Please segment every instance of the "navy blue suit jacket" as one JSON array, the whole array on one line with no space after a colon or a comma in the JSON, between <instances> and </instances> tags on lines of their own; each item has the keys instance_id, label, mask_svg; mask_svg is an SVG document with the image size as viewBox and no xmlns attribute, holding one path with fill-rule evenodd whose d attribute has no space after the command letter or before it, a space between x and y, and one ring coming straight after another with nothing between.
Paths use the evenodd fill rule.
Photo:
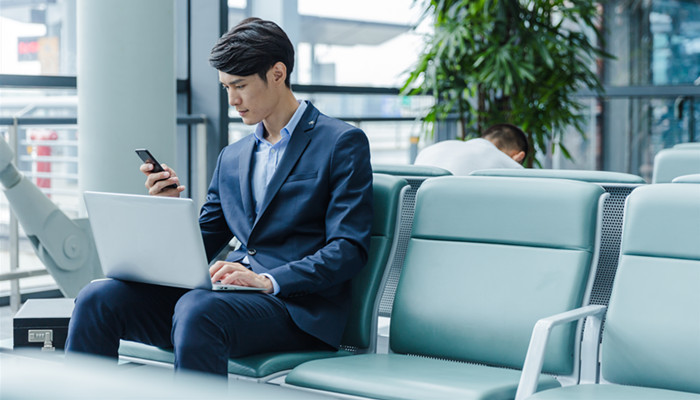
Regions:
<instances>
[{"instance_id":1,"label":"navy blue suit jacket","mask_svg":"<svg viewBox=\"0 0 700 400\"><path fill-rule=\"evenodd\" d=\"M224 148L219 156L207 197L200 216L200 224L207 254L211 259L235 236L243 245L227 257L227 261L239 261L247 255L253 272L271 274L280 286L278 297L284 301L292 318L301 329L333 346L338 347L346 324L350 301L350 280L367 262L372 218L372 175L368 140L361 130L341 121L325 116L309 103L291 138L265 193L260 214L256 215L250 181L255 139L252 134Z\"/></svg>"}]
</instances>

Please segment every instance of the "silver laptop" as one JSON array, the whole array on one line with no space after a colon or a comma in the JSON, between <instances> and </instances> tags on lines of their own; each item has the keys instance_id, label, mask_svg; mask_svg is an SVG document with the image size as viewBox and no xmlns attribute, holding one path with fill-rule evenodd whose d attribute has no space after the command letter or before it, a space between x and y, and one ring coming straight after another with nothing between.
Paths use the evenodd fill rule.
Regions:
<instances>
[{"instance_id":1,"label":"silver laptop","mask_svg":"<svg viewBox=\"0 0 700 400\"><path fill-rule=\"evenodd\" d=\"M192 199L173 198L85 191L84 196L91 227L102 268L106 277L124 280L191 289L196 288L214 290L247 290L260 291L265 289L234 285L212 284L209 273L209 268L198 222L198 215Z\"/></svg>"}]
</instances>

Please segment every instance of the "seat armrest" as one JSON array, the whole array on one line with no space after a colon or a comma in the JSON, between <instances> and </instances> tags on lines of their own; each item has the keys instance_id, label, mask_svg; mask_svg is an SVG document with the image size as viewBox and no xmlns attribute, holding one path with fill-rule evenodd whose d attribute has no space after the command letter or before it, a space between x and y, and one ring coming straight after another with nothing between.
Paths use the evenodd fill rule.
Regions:
<instances>
[{"instance_id":1,"label":"seat armrest","mask_svg":"<svg viewBox=\"0 0 700 400\"><path fill-rule=\"evenodd\" d=\"M581 352L590 351L593 346L595 355L594 372L597 362L597 345L600 333L602 317L606 310L606 306L598 305L589 305L541 319L535 324L522 371L516 395L515 400L522 400L534 394L537 388L539 378L543 365L546 347L551 330L556 326L576 321L588 317ZM585 368L587 374L591 374L591 366ZM591 332L587 332L589 327ZM582 366L582 375L584 370Z\"/></svg>"}]
</instances>

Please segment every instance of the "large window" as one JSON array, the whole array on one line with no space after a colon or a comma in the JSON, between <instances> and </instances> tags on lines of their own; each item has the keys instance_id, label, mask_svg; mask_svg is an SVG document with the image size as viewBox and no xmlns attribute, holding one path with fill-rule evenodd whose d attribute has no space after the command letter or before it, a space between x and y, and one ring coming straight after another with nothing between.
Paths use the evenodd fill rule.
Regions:
<instances>
[{"instance_id":1,"label":"large window","mask_svg":"<svg viewBox=\"0 0 700 400\"><path fill-rule=\"evenodd\" d=\"M16 0L0 2L0 74L41 75L76 75L76 0Z\"/></svg>"},{"instance_id":2,"label":"large window","mask_svg":"<svg viewBox=\"0 0 700 400\"><path fill-rule=\"evenodd\" d=\"M421 14L420 3L412 0L390 0L384 1L360 0L352 2L305 0L277 2L248 0L244 1L229 1L229 26L234 26L244 18L254 16L272 19L284 28L297 49L292 83L300 89L296 90L298 98L310 100L325 113L360 126L369 136L374 163L411 163L411 136L422 136L423 127L419 117L431 99L399 96L397 90L403 83L408 69L415 64L423 42L422 34L431 28L428 20L418 26ZM238 123L231 123L229 133L229 141L236 140L250 132L251 128ZM285 8L278 14L258 7L269 7L271 3L280 4ZM328 86L340 87L333 93L328 93ZM318 85L324 86L322 93L318 93ZM392 89L388 90L373 90L373 88Z\"/></svg>"},{"instance_id":3,"label":"large window","mask_svg":"<svg viewBox=\"0 0 700 400\"><path fill-rule=\"evenodd\" d=\"M654 155L660 150L682 142L698 141L697 123L700 103L697 87L700 82L700 3L689 0L655 0L648 2L620 0L606 2L604 14L608 49L617 58L606 62L603 73L604 82L611 88L607 91L616 94L601 105L600 128L606 153L602 165L606 169L638 174L650 181Z\"/></svg>"},{"instance_id":4,"label":"large window","mask_svg":"<svg viewBox=\"0 0 700 400\"><path fill-rule=\"evenodd\" d=\"M585 169L599 169L637 174L651 183L654 157L660 150L685 142L700 141L700 133L697 122L700 117L700 3L693 0L613 0L602 3L601 15L605 32L605 49L615 57L600 64L601 79L606 88L605 98L581 97L587 122L585 139L571 129L563 139L574 160L566 160L561 153L556 152L543 159L546 167Z\"/></svg>"}]
</instances>

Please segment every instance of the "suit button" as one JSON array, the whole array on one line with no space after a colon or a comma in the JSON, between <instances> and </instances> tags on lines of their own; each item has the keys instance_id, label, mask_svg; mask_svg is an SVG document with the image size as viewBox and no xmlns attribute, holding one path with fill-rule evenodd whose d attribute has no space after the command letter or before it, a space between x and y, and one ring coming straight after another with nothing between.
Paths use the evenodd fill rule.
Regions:
<instances>
[{"instance_id":1,"label":"suit button","mask_svg":"<svg viewBox=\"0 0 700 400\"><path fill-rule=\"evenodd\" d=\"M253 256L258 252L254 249L248 249L247 253L249 254L247 255Z\"/></svg>"}]
</instances>

